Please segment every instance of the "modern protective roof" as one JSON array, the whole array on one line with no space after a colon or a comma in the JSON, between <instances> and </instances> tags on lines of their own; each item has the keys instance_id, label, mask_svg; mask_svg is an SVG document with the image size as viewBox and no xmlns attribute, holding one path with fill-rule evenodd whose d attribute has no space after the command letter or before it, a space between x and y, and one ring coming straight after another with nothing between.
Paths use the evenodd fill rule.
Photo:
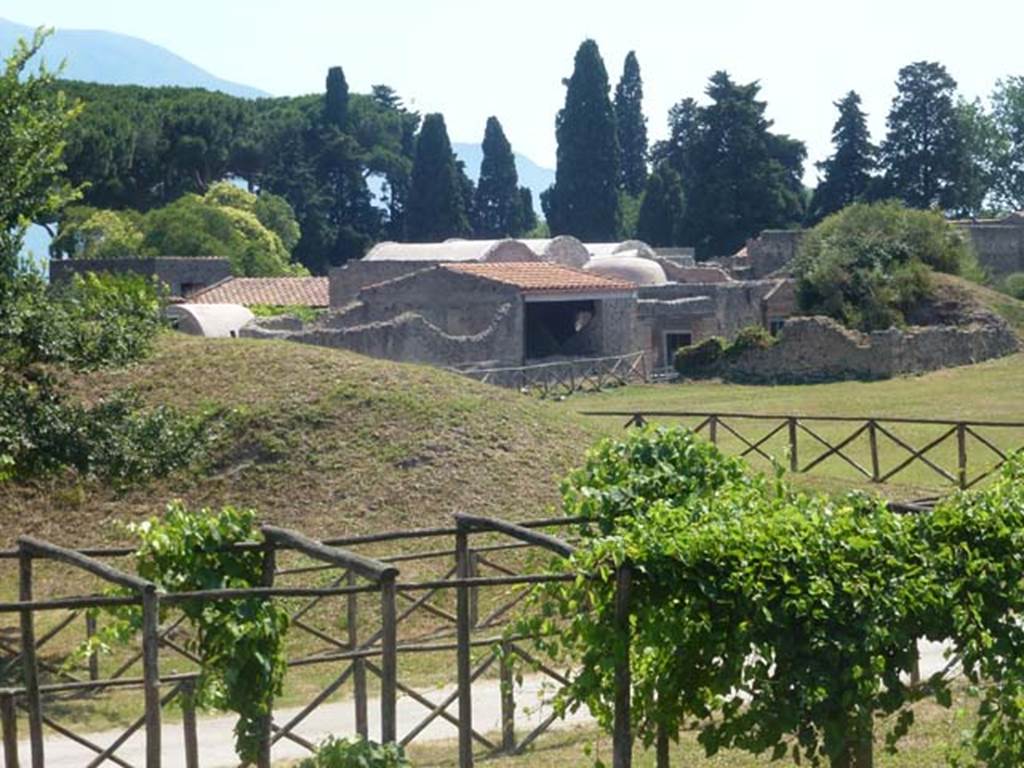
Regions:
<instances>
[{"instance_id":1,"label":"modern protective roof","mask_svg":"<svg viewBox=\"0 0 1024 768\"><path fill-rule=\"evenodd\" d=\"M639 256L637 251L628 251L593 258L586 264L585 269L589 274L612 280L627 281L640 286L654 286L667 284L668 280L664 269L655 261Z\"/></svg>"},{"instance_id":2,"label":"modern protective roof","mask_svg":"<svg viewBox=\"0 0 1024 768\"><path fill-rule=\"evenodd\" d=\"M540 260L577 268L582 268L590 256L589 252L582 242L570 235L561 235L553 238L541 239L520 239L519 241L528 247Z\"/></svg>"},{"instance_id":3,"label":"modern protective roof","mask_svg":"<svg viewBox=\"0 0 1024 768\"><path fill-rule=\"evenodd\" d=\"M635 252L638 256L651 259L656 258L656 251L645 242L638 240L627 240L619 242L587 243L582 244L594 258L630 252Z\"/></svg>"},{"instance_id":4,"label":"modern protective roof","mask_svg":"<svg viewBox=\"0 0 1024 768\"><path fill-rule=\"evenodd\" d=\"M189 297L190 303L205 304L234 304L246 306L260 305L326 307L329 305L329 279L325 277L232 277L196 292Z\"/></svg>"},{"instance_id":5,"label":"modern protective roof","mask_svg":"<svg viewBox=\"0 0 1024 768\"><path fill-rule=\"evenodd\" d=\"M509 239L503 240L451 240L441 243L411 243L383 242L376 245L363 257L364 261L434 262L439 263L464 262L508 262L537 261L537 257L532 250L521 242Z\"/></svg>"},{"instance_id":6,"label":"modern protective roof","mask_svg":"<svg viewBox=\"0 0 1024 768\"><path fill-rule=\"evenodd\" d=\"M584 294L634 292L637 286L632 282L607 278L564 266L545 262L525 263L506 262L485 264L442 264L441 268L462 274L466 274L516 287L527 295L586 293Z\"/></svg>"},{"instance_id":7,"label":"modern protective roof","mask_svg":"<svg viewBox=\"0 0 1024 768\"><path fill-rule=\"evenodd\" d=\"M205 304L183 303L166 306L164 312L178 330L188 334L212 338L224 338L237 336L241 328L254 319L253 313L245 307L235 304Z\"/></svg>"}]
</instances>

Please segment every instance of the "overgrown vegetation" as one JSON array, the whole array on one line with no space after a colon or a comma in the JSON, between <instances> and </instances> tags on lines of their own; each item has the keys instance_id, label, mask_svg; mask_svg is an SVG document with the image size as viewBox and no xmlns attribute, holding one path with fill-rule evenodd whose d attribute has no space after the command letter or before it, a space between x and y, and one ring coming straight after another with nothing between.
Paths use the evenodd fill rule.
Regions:
<instances>
[{"instance_id":1,"label":"overgrown vegetation","mask_svg":"<svg viewBox=\"0 0 1024 768\"><path fill-rule=\"evenodd\" d=\"M1004 281L1004 290L1011 296L1020 300L1024 300L1024 272L1018 272L1007 276Z\"/></svg>"},{"instance_id":2,"label":"overgrown vegetation","mask_svg":"<svg viewBox=\"0 0 1024 768\"><path fill-rule=\"evenodd\" d=\"M699 741L708 755L730 748L852 768L871 766L870 745L878 719L894 715L886 744L892 749L913 725L912 703L928 697L947 707L952 697L948 681L939 673L917 685L908 684L919 638L951 639L972 682L985 682L975 731L964 745L962 761L1009 768L1024 759L1024 746L1016 736L1024 726L1024 713L1017 704L1024 676L1017 652L1024 635L1016 620L1024 606L1024 556L1016 544L1024 534L1024 455L1011 458L999 481L987 490L955 496L929 515L900 516L883 503L858 494L837 499L795 492L784 481L746 473L744 465L682 429L646 429L599 445L563 485L564 513L587 518L580 528L583 543L566 567L581 578L537 590L534 614L519 627L547 634L543 650L577 670L558 700L565 709L587 704L606 728L612 723L615 668L628 649L615 620L616 571L628 562L633 571L628 659L632 670L632 715L638 736L649 746L661 730L675 739L681 727L698 727Z\"/></svg>"},{"instance_id":3,"label":"overgrown vegetation","mask_svg":"<svg viewBox=\"0 0 1024 768\"><path fill-rule=\"evenodd\" d=\"M718 337L711 337L695 344L678 349L674 361L675 370L685 377L698 378L716 375L720 370L720 366L738 358L745 352L755 349L767 349L776 343L776 339L762 326L747 326L739 331L735 338L730 342Z\"/></svg>"},{"instance_id":4,"label":"overgrown vegetation","mask_svg":"<svg viewBox=\"0 0 1024 768\"><path fill-rule=\"evenodd\" d=\"M330 737L318 746L315 756L298 762L297 768L410 768L411 764L406 758L403 748L396 744L380 744L360 738L346 739Z\"/></svg>"},{"instance_id":5,"label":"overgrown vegetation","mask_svg":"<svg viewBox=\"0 0 1024 768\"><path fill-rule=\"evenodd\" d=\"M965 238L937 212L907 209L899 202L889 201L872 204L856 203L829 217L806 234L794 263L799 308L806 314L823 314L834 318L848 327L866 331L879 330L904 324L905 312L931 294L930 270L954 274L976 271L976 260Z\"/></svg>"}]
</instances>

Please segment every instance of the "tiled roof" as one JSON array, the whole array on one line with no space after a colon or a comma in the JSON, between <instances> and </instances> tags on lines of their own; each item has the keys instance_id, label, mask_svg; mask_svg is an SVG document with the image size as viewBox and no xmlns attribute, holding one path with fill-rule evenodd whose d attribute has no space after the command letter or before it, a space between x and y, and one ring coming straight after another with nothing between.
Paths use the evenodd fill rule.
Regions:
<instances>
[{"instance_id":1,"label":"tiled roof","mask_svg":"<svg viewBox=\"0 0 1024 768\"><path fill-rule=\"evenodd\" d=\"M491 263L462 263L440 265L445 269L514 286L527 294L564 293L582 292L589 293L634 291L637 285L623 280L615 280L556 264L544 262L495 262Z\"/></svg>"},{"instance_id":2,"label":"tiled roof","mask_svg":"<svg viewBox=\"0 0 1024 768\"><path fill-rule=\"evenodd\" d=\"M329 303L329 281L327 277L232 277L201 290L187 298L191 303L214 304L239 304L244 306L261 305L269 305L327 307Z\"/></svg>"}]
</instances>

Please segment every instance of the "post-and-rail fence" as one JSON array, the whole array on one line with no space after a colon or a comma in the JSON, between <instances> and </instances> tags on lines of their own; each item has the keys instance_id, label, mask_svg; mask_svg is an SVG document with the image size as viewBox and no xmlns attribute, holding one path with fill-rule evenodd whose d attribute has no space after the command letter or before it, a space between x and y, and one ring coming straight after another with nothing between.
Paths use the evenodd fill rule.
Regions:
<instances>
[{"instance_id":1,"label":"post-and-rail fence","mask_svg":"<svg viewBox=\"0 0 1024 768\"><path fill-rule=\"evenodd\" d=\"M565 396L578 392L594 392L638 382L646 382L650 379L645 352L640 351L623 355L593 358L576 358L512 367L470 367L452 369L457 372L481 382L513 389L543 398Z\"/></svg>"},{"instance_id":2,"label":"post-and-rail fence","mask_svg":"<svg viewBox=\"0 0 1024 768\"><path fill-rule=\"evenodd\" d=\"M562 573L526 571L523 564L531 551L565 556L573 545L540 530L570 526L579 520L560 518L516 523L458 513L454 525L315 541L296 531L264 525L262 541L234 545L263 551L263 582L257 587L167 593L115 564L134 554L129 548L69 549L34 537L19 537L16 549L0 550L0 562L18 568L19 600L0 604L0 682L3 766L44 768L48 732L69 739L90 755L84 765L133 767L121 749L140 729L145 734L145 768L161 766L162 715L172 702L181 708L185 765L191 768L202 765L193 697L199 661L188 641L184 615L174 609L186 602L254 598L287 601L292 635L302 633L301 653L289 646L288 670L320 666L319 691L283 723L271 717L264 726L257 767L270 768L271 747L284 738L313 753L317 746L297 731L313 712L348 686L357 734L407 746L437 720L445 720L458 730L460 767L472 766L475 753L521 753L557 719L553 712L527 733L517 732L514 675L516 659L555 683L564 684L567 678L532 655L526 638L506 632L510 615L534 585L572 578ZM70 668L50 652L62 638L73 648L98 631L94 609L141 605L143 620L138 643L124 650L125 658L90 658ZM121 690L141 691L145 711L109 743L98 744L74 720L74 707ZM432 698L413 681L399 678L399 660L422 654L455 654L458 684L453 692ZM500 739L473 728L474 684L497 664L500 683ZM119 591L94 591L53 597L38 595L39 569L54 563L82 575L58 580L60 585L88 579ZM403 696L423 706L423 719L400 734L395 702ZM370 733L368 676L379 680L380 734ZM401 552L375 557L355 552L357 548L401 543ZM431 571L427 577L409 581L400 577L403 569ZM19 727L27 724L29 746L19 754ZM448 545L431 549L416 545L445 539ZM315 585L293 583L296 577L317 579ZM17 626L4 625L3 618L17 615Z\"/></svg>"},{"instance_id":3,"label":"post-and-rail fence","mask_svg":"<svg viewBox=\"0 0 1024 768\"><path fill-rule=\"evenodd\" d=\"M683 423L728 453L782 467L793 473L823 472L826 464L841 470L842 478L883 485L905 480L916 487L929 487L945 493L950 487L967 490L992 477L1014 451L1024 448L1024 422L985 420L807 415L773 415L737 412L612 410L580 412L585 416L624 419L626 428L654 423Z\"/></svg>"}]
</instances>

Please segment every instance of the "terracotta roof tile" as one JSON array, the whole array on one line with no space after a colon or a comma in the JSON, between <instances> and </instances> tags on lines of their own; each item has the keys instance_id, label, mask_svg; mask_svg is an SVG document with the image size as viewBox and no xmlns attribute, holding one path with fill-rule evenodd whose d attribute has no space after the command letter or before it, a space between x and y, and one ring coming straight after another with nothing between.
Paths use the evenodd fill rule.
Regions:
<instances>
[{"instance_id":1,"label":"terracotta roof tile","mask_svg":"<svg viewBox=\"0 0 1024 768\"><path fill-rule=\"evenodd\" d=\"M557 264L544 262L494 262L490 263L470 263L442 264L441 268L514 286L526 294L573 292L613 292L634 291L637 286L633 283L621 280L615 280Z\"/></svg>"},{"instance_id":2,"label":"terracotta roof tile","mask_svg":"<svg viewBox=\"0 0 1024 768\"><path fill-rule=\"evenodd\" d=\"M329 303L329 280L325 277L232 277L201 290L191 295L187 300L193 303L210 304L239 304L244 306L261 305L269 305L327 307Z\"/></svg>"}]
</instances>

